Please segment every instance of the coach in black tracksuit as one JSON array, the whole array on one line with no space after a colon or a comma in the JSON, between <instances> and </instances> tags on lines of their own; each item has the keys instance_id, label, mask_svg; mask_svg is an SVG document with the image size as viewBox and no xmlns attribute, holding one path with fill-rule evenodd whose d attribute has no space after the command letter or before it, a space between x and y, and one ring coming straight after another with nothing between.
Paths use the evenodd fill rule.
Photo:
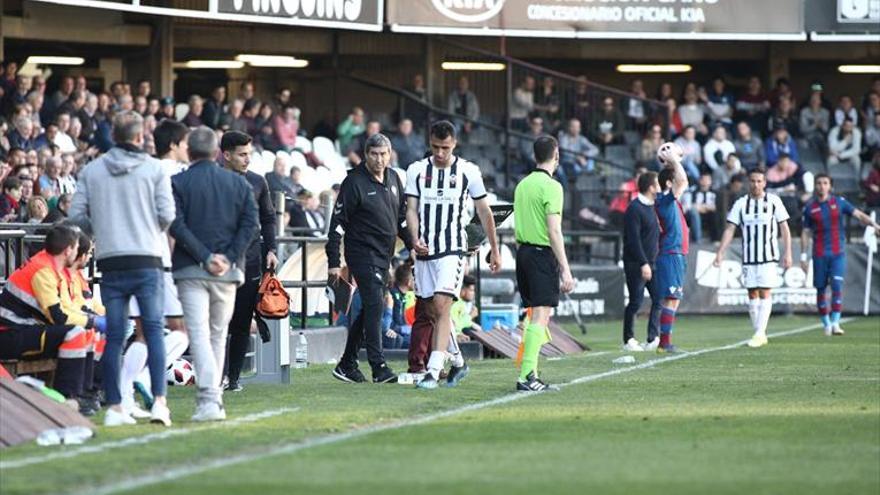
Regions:
<instances>
[{"instance_id":1,"label":"coach in black tracksuit","mask_svg":"<svg viewBox=\"0 0 880 495\"><path fill-rule=\"evenodd\" d=\"M366 160L350 172L342 183L332 217L326 247L328 259L328 272L331 284L345 283L339 280L340 268L340 240L345 239L345 262L356 284L362 303L362 311L350 325L345 351L332 375L341 381L359 383L366 380L358 369L357 356L361 343L365 344L374 382L381 383L396 382L396 376L385 362L381 338L381 320L384 309L384 293L387 276L397 237L403 239L408 249L413 245L405 221L405 202L402 183L397 173L390 168L391 146L387 137L378 133L366 139L365 150Z\"/></svg>"},{"instance_id":2,"label":"coach in black tracksuit","mask_svg":"<svg viewBox=\"0 0 880 495\"><path fill-rule=\"evenodd\" d=\"M235 172L242 174L252 188L258 208L260 227L260 234L253 239L247 250L246 257L245 282L237 289L233 315L229 324L229 347L227 355L227 374L228 380L227 391L241 391L239 380L250 339L250 328L257 302L259 286L264 266L273 270L278 265L276 233L277 225L276 214L267 182L262 176L247 170L252 151L250 135L237 131L227 131L223 136L220 145L226 167ZM266 263L261 262L265 257Z\"/></svg>"},{"instance_id":3,"label":"coach in black tracksuit","mask_svg":"<svg viewBox=\"0 0 880 495\"><path fill-rule=\"evenodd\" d=\"M645 288L647 287L652 301L648 324L648 343L656 340L659 335L660 297L655 283L654 268L659 249L659 223L654 207L654 201L660 189L656 172L646 172L639 177L638 182L639 193L637 198L631 202L625 213L624 242L623 262L629 297L629 302L625 309L623 332L623 340L625 347L634 336L633 327L635 315L639 310L643 301Z\"/></svg>"}]
</instances>

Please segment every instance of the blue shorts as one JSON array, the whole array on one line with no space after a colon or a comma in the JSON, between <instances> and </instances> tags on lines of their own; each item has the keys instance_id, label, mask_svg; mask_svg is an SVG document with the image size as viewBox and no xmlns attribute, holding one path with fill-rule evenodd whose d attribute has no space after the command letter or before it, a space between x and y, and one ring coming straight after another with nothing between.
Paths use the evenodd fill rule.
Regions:
<instances>
[{"instance_id":1,"label":"blue shorts","mask_svg":"<svg viewBox=\"0 0 880 495\"><path fill-rule=\"evenodd\" d=\"M656 268L655 272L657 292L660 298L677 299L682 299L683 295L684 282L687 268L687 261L685 255L675 254L661 254L656 261Z\"/></svg>"},{"instance_id":2,"label":"blue shorts","mask_svg":"<svg viewBox=\"0 0 880 495\"><path fill-rule=\"evenodd\" d=\"M813 286L818 289L827 287L833 278L838 278L842 281L846 271L846 257L844 253L837 255L815 257L813 260Z\"/></svg>"}]
</instances>

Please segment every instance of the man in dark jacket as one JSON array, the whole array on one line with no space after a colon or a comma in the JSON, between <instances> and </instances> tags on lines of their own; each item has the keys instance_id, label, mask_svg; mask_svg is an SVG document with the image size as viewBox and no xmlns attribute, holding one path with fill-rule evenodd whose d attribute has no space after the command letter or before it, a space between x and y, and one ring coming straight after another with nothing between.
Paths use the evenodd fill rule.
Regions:
<instances>
[{"instance_id":1,"label":"man in dark jacket","mask_svg":"<svg viewBox=\"0 0 880 495\"><path fill-rule=\"evenodd\" d=\"M654 271L655 263L658 254L660 226L653 204L660 189L656 172L645 172L638 179L639 194L629 205L625 213L624 232L624 252L623 257L626 282L629 294L629 302L625 309L623 334L624 350L631 352L637 352L645 350L656 350L659 340L659 323L661 298L655 283ZM633 329L634 319L643 301L644 291L647 286L652 302L648 323L648 340L643 346L635 339Z\"/></svg>"},{"instance_id":2,"label":"man in dark jacket","mask_svg":"<svg viewBox=\"0 0 880 495\"><path fill-rule=\"evenodd\" d=\"M186 326L190 334L190 347L198 385L197 406L192 421L217 421L225 419L220 385L225 357L227 330L233 314L236 288L244 283L247 251L258 233L257 207L251 186L241 175L220 168L213 159L218 153L217 137L210 128L203 126L192 131L188 138L189 155L193 162L187 170L174 176L172 182L177 214L170 231L176 242L172 258L173 277L177 283Z\"/></svg>"},{"instance_id":3,"label":"man in dark jacket","mask_svg":"<svg viewBox=\"0 0 880 495\"><path fill-rule=\"evenodd\" d=\"M402 238L408 248L412 246L412 240L406 227L403 188L399 177L389 166L391 159L391 146L387 137L378 133L367 138L364 148L366 161L352 170L343 182L333 212L326 248L328 259L328 272L331 284L344 283L338 280L340 273L340 240L345 236L345 260L360 292L363 309L351 325L344 353L333 373L334 377L344 382L357 383L367 381L358 369L357 356L362 343L366 340L366 348L374 383L395 383L397 377L385 363L381 339L381 321L385 304L385 283L397 237Z\"/></svg>"},{"instance_id":4,"label":"man in dark jacket","mask_svg":"<svg viewBox=\"0 0 880 495\"><path fill-rule=\"evenodd\" d=\"M236 291L234 311L229 326L228 372L227 370L228 384L225 390L234 391L242 390L239 379L249 341L251 324L257 302L258 292L264 266L272 271L278 266L276 234L276 213L267 181L259 175L247 170L252 152L252 137L239 131L229 131L223 134L220 146L226 168L244 177L251 186L258 209L260 228L260 235L255 236L247 250L245 269L245 282ZM265 258L265 264L261 261Z\"/></svg>"}]
</instances>

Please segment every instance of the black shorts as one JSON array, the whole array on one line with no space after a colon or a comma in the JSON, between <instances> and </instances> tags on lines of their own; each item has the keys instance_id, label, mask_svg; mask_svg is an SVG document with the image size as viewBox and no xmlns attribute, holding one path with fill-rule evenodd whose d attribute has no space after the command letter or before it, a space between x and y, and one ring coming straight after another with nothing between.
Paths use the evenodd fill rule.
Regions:
<instances>
[{"instance_id":1,"label":"black shorts","mask_svg":"<svg viewBox=\"0 0 880 495\"><path fill-rule=\"evenodd\" d=\"M522 245L518 248L516 261L517 265L516 272L518 289L521 296L523 307L557 307L559 303L560 291L560 277L558 263L551 248L532 245Z\"/></svg>"}]
</instances>

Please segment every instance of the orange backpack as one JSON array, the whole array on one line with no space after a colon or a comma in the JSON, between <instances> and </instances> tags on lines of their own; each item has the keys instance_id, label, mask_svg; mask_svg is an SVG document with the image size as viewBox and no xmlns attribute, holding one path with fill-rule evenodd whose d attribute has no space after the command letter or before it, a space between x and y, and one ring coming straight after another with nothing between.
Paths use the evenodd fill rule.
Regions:
<instances>
[{"instance_id":1,"label":"orange backpack","mask_svg":"<svg viewBox=\"0 0 880 495\"><path fill-rule=\"evenodd\" d=\"M259 300L256 310L259 315L267 319L282 319L288 317L289 313L290 298L280 280L275 276L274 271L269 271L264 274L259 287Z\"/></svg>"}]
</instances>

